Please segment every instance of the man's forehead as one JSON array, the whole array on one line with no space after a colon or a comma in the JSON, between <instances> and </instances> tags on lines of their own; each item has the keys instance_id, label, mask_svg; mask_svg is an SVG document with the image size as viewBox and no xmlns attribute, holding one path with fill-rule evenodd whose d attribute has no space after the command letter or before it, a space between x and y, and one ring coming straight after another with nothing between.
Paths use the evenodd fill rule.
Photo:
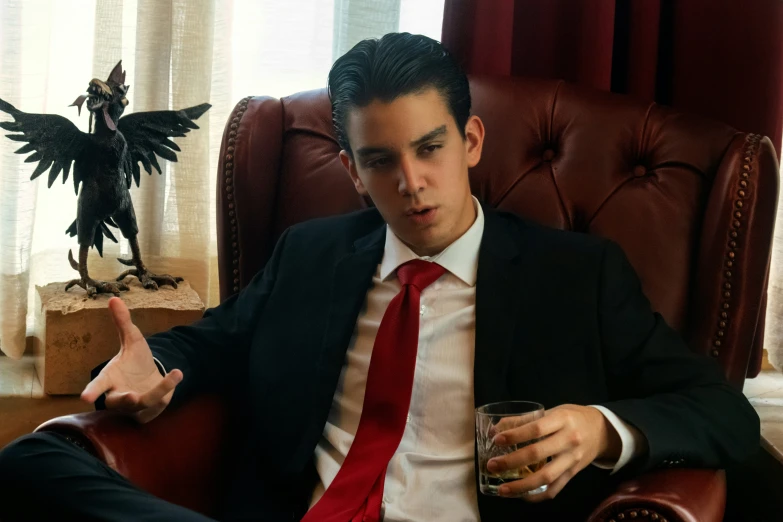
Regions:
<instances>
[{"instance_id":1,"label":"man's forehead","mask_svg":"<svg viewBox=\"0 0 783 522\"><path fill-rule=\"evenodd\" d=\"M374 146L392 145L397 145L411 143L439 129L438 136L448 132L450 124L454 124L447 107L435 89L430 92L406 95L389 102L375 100L366 106L350 108L346 121L348 136L353 149L357 149L364 146Z\"/></svg>"}]
</instances>

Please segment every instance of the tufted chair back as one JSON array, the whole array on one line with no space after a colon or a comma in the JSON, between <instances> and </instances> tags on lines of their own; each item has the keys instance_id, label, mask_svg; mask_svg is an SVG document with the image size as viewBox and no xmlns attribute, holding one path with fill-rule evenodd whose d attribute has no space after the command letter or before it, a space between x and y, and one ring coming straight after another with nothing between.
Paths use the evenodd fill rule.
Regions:
<instances>
[{"instance_id":1,"label":"tufted chair back","mask_svg":"<svg viewBox=\"0 0 783 522\"><path fill-rule=\"evenodd\" d=\"M629 98L554 81L472 77L473 112L485 123L486 136L482 161L470 172L472 192L488 206L511 211L542 224L610 238L620 244L638 273L654 308L675 328L682 333L694 351L718 358L731 382L740 387L746 375L756 375L760 362L768 269L778 187L778 162L770 139L740 132L726 125ZM330 105L324 89L277 99L262 97L241 99L227 125L222 144L217 197L221 300L240 290L265 265L279 236L288 226L312 218L354 211L372 204L358 195L338 158L339 147L333 133Z\"/></svg>"}]
</instances>

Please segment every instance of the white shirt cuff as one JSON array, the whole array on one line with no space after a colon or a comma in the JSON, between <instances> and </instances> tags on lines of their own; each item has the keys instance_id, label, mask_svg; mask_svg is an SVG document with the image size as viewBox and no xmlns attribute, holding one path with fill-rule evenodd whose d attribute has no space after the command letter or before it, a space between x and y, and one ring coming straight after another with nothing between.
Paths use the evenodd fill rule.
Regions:
<instances>
[{"instance_id":1,"label":"white shirt cuff","mask_svg":"<svg viewBox=\"0 0 783 522\"><path fill-rule=\"evenodd\" d=\"M162 364L157 358L153 357L153 359L159 370L165 378L166 374L167 376L167 372L166 370Z\"/></svg>"},{"instance_id":2,"label":"white shirt cuff","mask_svg":"<svg viewBox=\"0 0 783 522\"><path fill-rule=\"evenodd\" d=\"M617 461L613 462L610 460L594 460L592 464L602 469L611 469L613 474L617 472L635 457L639 455L645 446L644 435L637 430L632 430L631 427L613 412L607 408L597 405L590 406L601 412L617 432L621 441L621 452Z\"/></svg>"}]
</instances>

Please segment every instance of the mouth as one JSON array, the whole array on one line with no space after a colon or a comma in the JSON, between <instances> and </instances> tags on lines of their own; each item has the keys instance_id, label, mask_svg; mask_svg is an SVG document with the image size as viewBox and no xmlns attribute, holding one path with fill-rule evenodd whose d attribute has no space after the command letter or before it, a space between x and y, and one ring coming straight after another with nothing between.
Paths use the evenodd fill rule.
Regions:
<instances>
[{"instance_id":1,"label":"mouth","mask_svg":"<svg viewBox=\"0 0 783 522\"><path fill-rule=\"evenodd\" d=\"M87 103L87 109L91 111L96 111L102 108L106 104L110 102L112 98L112 93L110 88L104 83L97 80L94 80L90 82L87 92L88 92Z\"/></svg>"},{"instance_id":2,"label":"mouth","mask_svg":"<svg viewBox=\"0 0 783 522\"><path fill-rule=\"evenodd\" d=\"M407 218L418 224L424 225L432 222L437 212L437 207L427 206L419 206L417 207L413 207L407 210L405 214Z\"/></svg>"},{"instance_id":3,"label":"mouth","mask_svg":"<svg viewBox=\"0 0 783 522\"><path fill-rule=\"evenodd\" d=\"M434 207L428 206L419 206L417 207L412 207L406 211L406 216L418 215L422 215L434 209Z\"/></svg>"}]
</instances>

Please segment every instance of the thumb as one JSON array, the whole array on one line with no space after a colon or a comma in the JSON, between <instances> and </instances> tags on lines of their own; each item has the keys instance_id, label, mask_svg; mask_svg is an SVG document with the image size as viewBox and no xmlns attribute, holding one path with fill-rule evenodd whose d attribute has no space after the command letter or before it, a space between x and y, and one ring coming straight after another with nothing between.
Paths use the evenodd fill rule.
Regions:
<instances>
[{"instance_id":1,"label":"thumb","mask_svg":"<svg viewBox=\"0 0 783 522\"><path fill-rule=\"evenodd\" d=\"M133 338L138 334L138 330L133 323L128 309L122 299L113 296L108 302L108 307L113 321L120 338L121 344L124 345L128 342L134 340Z\"/></svg>"}]
</instances>

